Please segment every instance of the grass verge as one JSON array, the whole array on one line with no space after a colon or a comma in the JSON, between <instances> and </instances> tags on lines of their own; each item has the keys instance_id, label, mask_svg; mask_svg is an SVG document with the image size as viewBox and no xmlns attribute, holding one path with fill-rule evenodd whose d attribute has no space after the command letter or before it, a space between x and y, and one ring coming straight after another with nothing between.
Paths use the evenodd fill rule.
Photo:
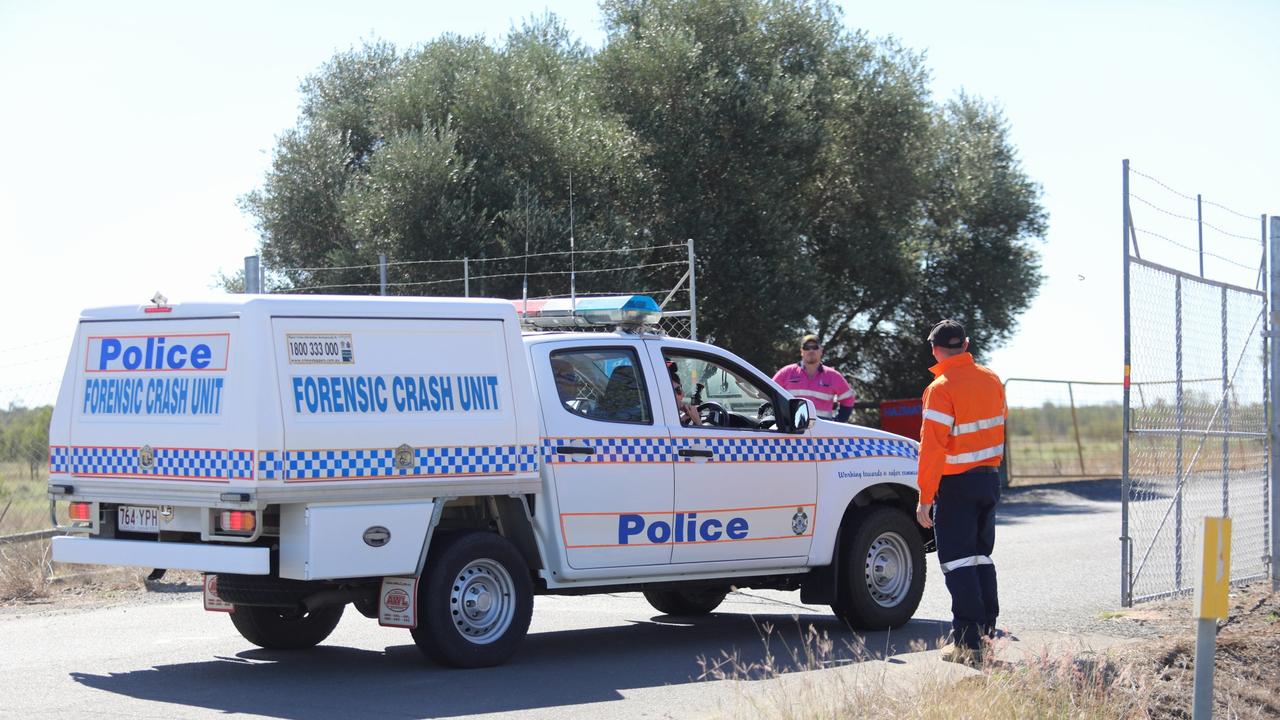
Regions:
<instances>
[{"instance_id":1,"label":"grass verge","mask_svg":"<svg viewBox=\"0 0 1280 720\"><path fill-rule=\"evenodd\" d=\"M776 654L770 649L771 629L763 628L766 653L760 661L745 663L734 653L702 661L703 679L740 681L739 701L724 716L796 720L860 718L891 720L1019 720L1023 718L1130 719L1168 720L1191 717L1195 654L1194 623L1189 600L1182 599L1114 613L1111 622L1140 623L1155 631L1157 638L1120 645L1105 654L1045 650L1038 653L1010 652L999 643L976 671L941 662L936 651L914 646L908 654L880 663L860 645L836 651L830 638L812 632L797 646ZM1280 598L1262 585L1236 589L1230 618L1220 625L1215 663L1214 717L1256 720L1280 716Z\"/></svg>"}]
</instances>

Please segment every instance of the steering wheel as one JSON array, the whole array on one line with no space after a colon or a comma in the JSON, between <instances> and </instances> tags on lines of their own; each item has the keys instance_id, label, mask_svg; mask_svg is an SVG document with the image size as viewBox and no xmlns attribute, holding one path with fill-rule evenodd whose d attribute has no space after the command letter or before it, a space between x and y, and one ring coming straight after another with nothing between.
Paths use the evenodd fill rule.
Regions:
<instances>
[{"instance_id":1,"label":"steering wheel","mask_svg":"<svg viewBox=\"0 0 1280 720\"><path fill-rule=\"evenodd\" d=\"M723 406L715 402L708 401L700 404L698 409L701 421L705 425L723 426L727 425L729 413Z\"/></svg>"},{"instance_id":2,"label":"steering wheel","mask_svg":"<svg viewBox=\"0 0 1280 720\"><path fill-rule=\"evenodd\" d=\"M765 402L757 409L757 426L761 429L768 429L774 426L776 423L775 411L771 402Z\"/></svg>"}]
</instances>

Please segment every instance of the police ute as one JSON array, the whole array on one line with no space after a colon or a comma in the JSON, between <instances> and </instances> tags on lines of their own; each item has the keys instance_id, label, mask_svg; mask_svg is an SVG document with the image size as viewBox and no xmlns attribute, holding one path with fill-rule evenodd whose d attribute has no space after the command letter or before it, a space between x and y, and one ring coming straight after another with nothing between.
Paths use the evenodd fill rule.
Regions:
<instances>
[{"instance_id":1,"label":"police ute","mask_svg":"<svg viewBox=\"0 0 1280 720\"><path fill-rule=\"evenodd\" d=\"M447 666L499 665L517 650L530 624L534 595L639 591L661 613L691 617L712 613L735 588L799 589L802 602L827 605L854 629L886 629L906 624L921 601L930 533L915 524L917 442L883 431L818 419L811 401L794 397L731 351L653 331L661 309L644 295L518 302L482 299L242 295L201 302L104 307L82 313L51 422L49 490L55 520L66 533L52 540L57 562L191 570L203 573L205 610L225 613L247 642L269 649L304 649L325 641L348 607L382 625L407 628L423 654ZM682 420L677 387L699 406Z\"/></svg>"}]
</instances>

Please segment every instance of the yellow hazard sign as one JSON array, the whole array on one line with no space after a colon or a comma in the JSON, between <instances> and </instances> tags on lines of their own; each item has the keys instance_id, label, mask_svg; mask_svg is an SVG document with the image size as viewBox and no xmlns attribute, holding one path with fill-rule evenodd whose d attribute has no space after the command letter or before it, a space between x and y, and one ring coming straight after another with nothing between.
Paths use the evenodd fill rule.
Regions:
<instances>
[{"instance_id":1,"label":"yellow hazard sign","mask_svg":"<svg viewBox=\"0 0 1280 720\"><path fill-rule=\"evenodd\" d=\"M1197 598L1198 618L1224 620L1228 618L1228 592L1230 577L1230 555L1231 521L1230 517L1205 517L1202 538L1202 569L1200 582L1197 587Z\"/></svg>"}]
</instances>

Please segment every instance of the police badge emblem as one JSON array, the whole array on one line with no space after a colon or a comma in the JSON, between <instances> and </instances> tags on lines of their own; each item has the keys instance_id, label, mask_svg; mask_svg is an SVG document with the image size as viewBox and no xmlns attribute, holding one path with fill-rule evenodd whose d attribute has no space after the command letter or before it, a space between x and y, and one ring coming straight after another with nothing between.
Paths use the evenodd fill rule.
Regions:
<instances>
[{"instance_id":1,"label":"police badge emblem","mask_svg":"<svg viewBox=\"0 0 1280 720\"><path fill-rule=\"evenodd\" d=\"M403 444L394 451L394 460L396 468L411 468L414 464L414 452L412 447L407 444Z\"/></svg>"},{"instance_id":2,"label":"police badge emblem","mask_svg":"<svg viewBox=\"0 0 1280 720\"><path fill-rule=\"evenodd\" d=\"M154 450L149 446L144 446L139 450L138 463L141 469L150 469L154 467L155 463L155 459Z\"/></svg>"},{"instance_id":3,"label":"police badge emblem","mask_svg":"<svg viewBox=\"0 0 1280 720\"><path fill-rule=\"evenodd\" d=\"M791 528L794 534L798 536L804 534L808 527L809 520L808 516L805 512L803 507L798 507L792 519Z\"/></svg>"}]
</instances>

